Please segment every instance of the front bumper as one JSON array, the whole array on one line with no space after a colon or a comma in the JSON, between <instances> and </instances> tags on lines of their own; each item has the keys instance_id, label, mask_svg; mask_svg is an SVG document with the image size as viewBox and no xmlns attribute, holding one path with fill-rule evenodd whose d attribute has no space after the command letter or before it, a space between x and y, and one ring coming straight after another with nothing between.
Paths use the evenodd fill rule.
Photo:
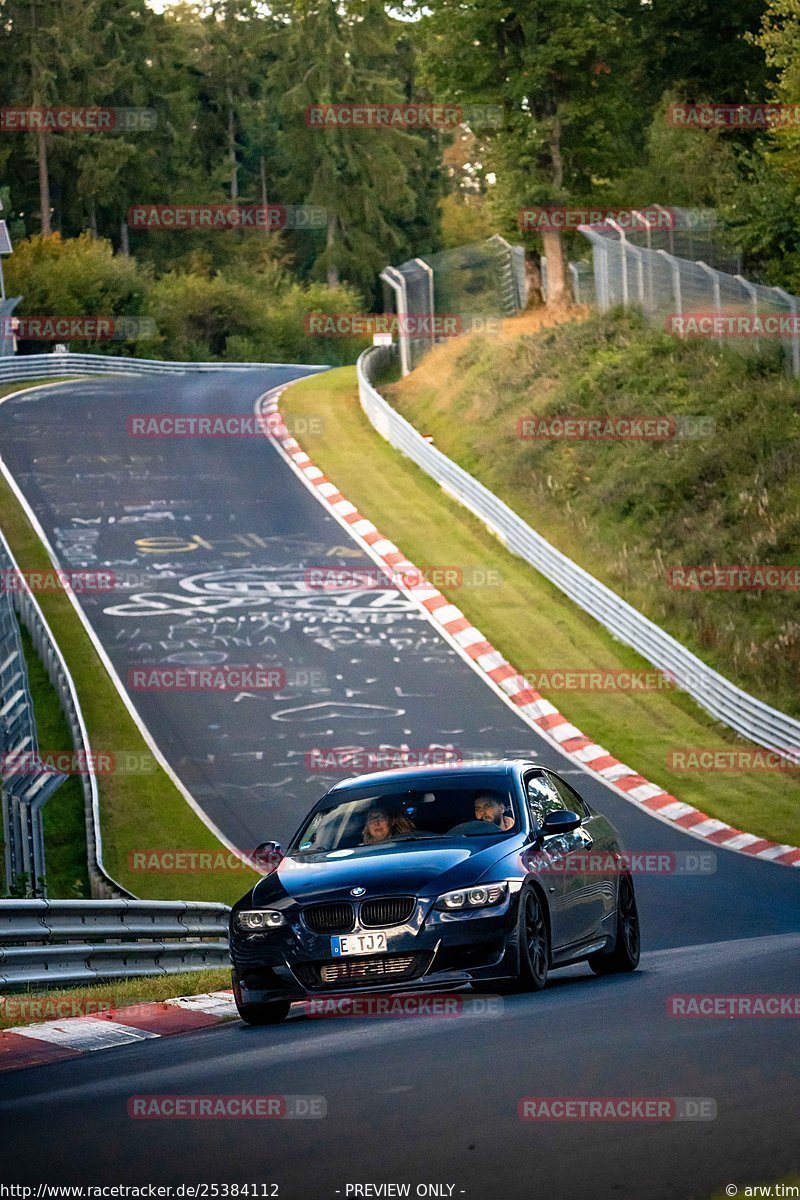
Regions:
<instances>
[{"instance_id":1,"label":"front bumper","mask_svg":"<svg viewBox=\"0 0 800 1200\"><path fill-rule=\"evenodd\" d=\"M299 910L286 913L287 925L267 932L247 935L232 930L231 953L237 990L243 1003L301 999L316 994L347 993L356 990L393 992L466 985L474 981L508 978L516 973L516 962L509 961L508 936L516 923L516 894L513 890L500 905L464 912L441 912L433 907L434 898L419 898L408 922L382 929L388 941L385 953L333 958L331 951L331 935L316 933L307 927ZM351 932L375 933L374 927L363 928L357 924Z\"/></svg>"}]
</instances>

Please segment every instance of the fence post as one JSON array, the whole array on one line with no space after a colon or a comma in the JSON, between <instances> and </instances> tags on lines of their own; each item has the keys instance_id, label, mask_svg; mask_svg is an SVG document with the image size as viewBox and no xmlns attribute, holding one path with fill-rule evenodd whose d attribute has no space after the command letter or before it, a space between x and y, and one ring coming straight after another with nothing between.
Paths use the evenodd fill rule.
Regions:
<instances>
[{"instance_id":1,"label":"fence post","mask_svg":"<svg viewBox=\"0 0 800 1200\"><path fill-rule=\"evenodd\" d=\"M645 307L643 259L643 252L641 248L633 246L632 244L628 243L631 254L634 256L636 264L636 275L638 296L639 302L644 310Z\"/></svg>"},{"instance_id":2,"label":"fence post","mask_svg":"<svg viewBox=\"0 0 800 1200\"><path fill-rule=\"evenodd\" d=\"M712 289L714 305L714 309L717 316L721 315L721 296L718 272L701 260L697 260L697 265L712 279ZM723 345L723 336L720 334L713 339L720 345Z\"/></svg>"},{"instance_id":3,"label":"fence post","mask_svg":"<svg viewBox=\"0 0 800 1200\"><path fill-rule=\"evenodd\" d=\"M568 268L573 281L573 298L575 304L581 304L580 293L580 280L578 268L574 262L569 262Z\"/></svg>"},{"instance_id":4,"label":"fence post","mask_svg":"<svg viewBox=\"0 0 800 1200\"><path fill-rule=\"evenodd\" d=\"M676 315L682 315L683 310L682 305L682 297L680 277L680 265L677 259L670 254L663 250L659 249L656 253L662 256L669 263L672 275L673 287L673 293Z\"/></svg>"},{"instance_id":5,"label":"fence post","mask_svg":"<svg viewBox=\"0 0 800 1200\"><path fill-rule=\"evenodd\" d=\"M428 310L431 320L431 342L435 344L434 329L434 307L435 303L434 292L434 276L433 269L425 261L420 258L415 258L414 260L426 274L428 278Z\"/></svg>"},{"instance_id":6,"label":"fence post","mask_svg":"<svg viewBox=\"0 0 800 1200\"><path fill-rule=\"evenodd\" d=\"M646 310L652 314L654 307L653 284L652 253L651 222L649 217L639 210L634 210L634 214L642 223L644 227L647 253L646 263L647 269L647 291Z\"/></svg>"},{"instance_id":7,"label":"fence post","mask_svg":"<svg viewBox=\"0 0 800 1200\"><path fill-rule=\"evenodd\" d=\"M734 277L751 298L752 304L753 315L758 315L758 299L755 286L738 273Z\"/></svg>"},{"instance_id":8,"label":"fence post","mask_svg":"<svg viewBox=\"0 0 800 1200\"><path fill-rule=\"evenodd\" d=\"M398 338L400 353L401 374L405 376L410 373L408 324L402 319L407 317L407 298L405 280L401 273L391 266L387 266L381 273L380 278L395 292L397 313L400 320L400 326Z\"/></svg>"},{"instance_id":9,"label":"fence post","mask_svg":"<svg viewBox=\"0 0 800 1200\"><path fill-rule=\"evenodd\" d=\"M674 244L674 219L670 214L670 218L667 224L667 228L669 248L669 254L673 256L675 247ZM669 210L660 205L657 204L652 207L661 212L668 213Z\"/></svg>"},{"instance_id":10,"label":"fence post","mask_svg":"<svg viewBox=\"0 0 800 1200\"><path fill-rule=\"evenodd\" d=\"M0 803L2 811L4 850L4 872L7 889L17 874L17 866L15 858L15 849L16 841L13 835L11 811L11 800L4 795L2 779L0 782ZM6 746L5 741L0 741L0 746L5 754Z\"/></svg>"},{"instance_id":11,"label":"fence post","mask_svg":"<svg viewBox=\"0 0 800 1200\"><path fill-rule=\"evenodd\" d=\"M546 303L547 295L547 259L545 255L540 255L539 264L540 262L540 274L542 298Z\"/></svg>"},{"instance_id":12,"label":"fence post","mask_svg":"<svg viewBox=\"0 0 800 1200\"><path fill-rule=\"evenodd\" d=\"M514 251L510 243L500 235L496 234L487 239L488 243L493 244L500 249L501 259L501 279L505 274L508 288L508 311L503 315L515 315L524 307L523 301L514 266Z\"/></svg>"},{"instance_id":13,"label":"fence post","mask_svg":"<svg viewBox=\"0 0 800 1200\"><path fill-rule=\"evenodd\" d=\"M779 287L772 288L788 305L792 318L791 352L792 360L792 372L795 377L800 377L800 338L798 333L797 310L797 299Z\"/></svg>"},{"instance_id":14,"label":"fence post","mask_svg":"<svg viewBox=\"0 0 800 1200\"><path fill-rule=\"evenodd\" d=\"M524 311L527 307L529 296L529 290L526 266L526 258L524 248L519 245L510 245L510 257L517 307L520 312Z\"/></svg>"},{"instance_id":15,"label":"fence post","mask_svg":"<svg viewBox=\"0 0 800 1200\"><path fill-rule=\"evenodd\" d=\"M610 277L609 266L609 252L607 239L601 238L597 245L600 247L600 258L601 268L600 275L602 283L602 287L603 301L601 307L603 311L609 311L610 307L609 282Z\"/></svg>"},{"instance_id":16,"label":"fence post","mask_svg":"<svg viewBox=\"0 0 800 1200\"><path fill-rule=\"evenodd\" d=\"M622 285L622 297L623 307L627 308L629 304L628 270L627 257L627 240L625 232L621 226L613 220L609 220L605 223L616 231L619 237L621 271Z\"/></svg>"},{"instance_id":17,"label":"fence post","mask_svg":"<svg viewBox=\"0 0 800 1200\"><path fill-rule=\"evenodd\" d=\"M646 247L648 250L652 250L652 246L650 234L650 220L643 214L641 210L633 210L633 216L637 218L644 227L644 230L646 242Z\"/></svg>"}]
</instances>

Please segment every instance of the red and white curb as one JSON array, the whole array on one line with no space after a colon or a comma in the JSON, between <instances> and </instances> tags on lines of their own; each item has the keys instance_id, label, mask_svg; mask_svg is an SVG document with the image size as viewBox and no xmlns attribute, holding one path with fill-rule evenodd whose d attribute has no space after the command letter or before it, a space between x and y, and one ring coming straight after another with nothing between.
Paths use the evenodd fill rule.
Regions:
<instances>
[{"instance_id":1,"label":"red and white curb","mask_svg":"<svg viewBox=\"0 0 800 1200\"><path fill-rule=\"evenodd\" d=\"M265 393L256 401L255 410L264 423L265 432L316 497L378 565L391 573L399 590L413 598L446 639L524 720L556 745L560 751L596 775L626 799L685 832L726 849L784 865L800 866L800 848L776 843L735 828L683 802L636 772L581 732L554 705L534 689L454 604L424 579L412 562L344 497L336 485L316 466L287 428L279 410L279 398L288 385L284 384ZM407 585L397 578L405 574L420 581Z\"/></svg>"},{"instance_id":2,"label":"red and white curb","mask_svg":"<svg viewBox=\"0 0 800 1200\"><path fill-rule=\"evenodd\" d=\"M231 990L171 999L162 1002L147 1002L101 1012L96 1014L43 1022L0 1031L0 1072L47 1064L74 1058L84 1053L197 1030L217 1025L238 1017Z\"/></svg>"}]
</instances>

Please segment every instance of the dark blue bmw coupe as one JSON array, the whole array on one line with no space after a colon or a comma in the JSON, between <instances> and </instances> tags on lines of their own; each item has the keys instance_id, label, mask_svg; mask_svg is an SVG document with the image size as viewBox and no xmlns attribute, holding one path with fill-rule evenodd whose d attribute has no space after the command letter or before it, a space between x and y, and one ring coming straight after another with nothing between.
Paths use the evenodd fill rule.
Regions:
<instances>
[{"instance_id":1,"label":"dark blue bmw coupe","mask_svg":"<svg viewBox=\"0 0 800 1200\"><path fill-rule=\"evenodd\" d=\"M621 842L611 822L593 810L560 775L533 762L512 760L483 764L392 770L348 779L332 787L310 812L284 854L274 842L263 845L277 864L233 907L230 932L234 993L240 1015L249 1024L273 1023L285 1017L293 1000L357 989L390 992L488 984L541 990L551 969L584 960L599 974L633 971L639 962L639 923L632 879L625 869Z\"/></svg>"}]
</instances>

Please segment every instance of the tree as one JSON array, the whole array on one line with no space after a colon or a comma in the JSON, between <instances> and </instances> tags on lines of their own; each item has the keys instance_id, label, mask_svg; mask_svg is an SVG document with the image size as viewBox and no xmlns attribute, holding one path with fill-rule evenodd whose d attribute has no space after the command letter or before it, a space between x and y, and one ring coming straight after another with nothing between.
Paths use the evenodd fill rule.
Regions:
<instances>
[{"instance_id":1,"label":"tree","mask_svg":"<svg viewBox=\"0 0 800 1200\"><path fill-rule=\"evenodd\" d=\"M236 202L240 195L240 169L243 143L259 115L264 83L263 73L267 38L275 24L259 0L207 0L201 24L195 30L202 38L197 42L195 61L200 74L199 85L217 136L224 144L225 171L230 201Z\"/></svg>"},{"instance_id":2,"label":"tree","mask_svg":"<svg viewBox=\"0 0 800 1200\"><path fill-rule=\"evenodd\" d=\"M153 109L166 81L160 74L159 35L165 21L146 6L144 0L84 0L88 29L88 53L80 71L72 80L77 90L101 108L140 110ZM70 135L71 185L65 204L72 228L90 229L94 236L115 235L125 246L124 214L128 206L140 198L136 193L152 139L161 136L145 124L142 128Z\"/></svg>"},{"instance_id":3,"label":"tree","mask_svg":"<svg viewBox=\"0 0 800 1200\"><path fill-rule=\"evenodd\" d=\"M613 174L633 151L625 135L633 120L634 100L625 90L629 24L623 0L563 0L557 5L536 0L514 7L504 0L429 0L430 17L423 17L426 74L440 91L439 100L500 105L506 114L503 127L482 137L498 181L492 203L509 218L514 208L598 199L597 181ZM564 252L560 232L543 233L544 250L548 260L549 301L560 304L565 290Z\"/></svg>"},{"instance_id":4,"label":"tree","mask_svg":"<svg viewBox=\"0 0 800 1200\"><path fill-rule=\"evenodd\" d=\"M744 135L737 156L743 179L737 186L731 188L722 207L723 216L734 240L747 257L750 270L760 275L767 283L783 286L795 294L800 293L800 128L792 123L778 126L766 133ZM766 68L774 74L769 98L796 110L797 87L800 82L800 8L796 0L768 0L760 31L748 39L751 45L763 51Z\"/></svg>"},{"instance_id":5,"label":"tree","mask_svg":"<svg viewBox=\"0 0 800 1200\"><path fill-rule=\"evenodd\" d=\"M636 45L637 59L632 75L632 83L643 104L649 107L657 103L665 90L682 90L684 101L707 100L736 103L764 100L769 76L766 62L752 36L758 32L764 9L764 0L729 0L722 6L703 0L651 0L650 4L636 1L631 7L631 33Z\"/></svg>"},{"instance_id":6,"label":"tree","mask_svg":"<svg viewBox=\"0 0 800 1200\"><path fill-rule=\"evenodd\" d=\"M86 9L80 0L3 0L0 10L0 55L7 66L2 91L3 101L11 107L36 108L70 105L70 81L86 56ZM41 232L47 235L52 229L51 203L50 154L54 141L64 135L51 133L39 128L36 132L13 135L21 138L25 150L36 160L38 179L38 213Z\"/></svg>"},{"instance_id":7,"label":"tree","mask_svg":"<svg viewBox=\"0 0 800 1200\"><path fill-rule=\"evenodd\" d=\"M281 20L281 31L273 36L280 53L269 76L269 90L281 112L280 146L286 167L280 183L287 201L324 207L328 214L324 248L313 256L312 273L335 285L344 278L368 292L373 292L377 273L391 260L411 252L405 235L419 215L421 203L430 203L430 163L426 160L424 135L397 127L363 128L311 127L303 116L308 106L336 103L403 103L407 99L395 63L397 42L404 30L387 15L380 0L283 0L276 11Z\"/></svg>"}]
</instances>

